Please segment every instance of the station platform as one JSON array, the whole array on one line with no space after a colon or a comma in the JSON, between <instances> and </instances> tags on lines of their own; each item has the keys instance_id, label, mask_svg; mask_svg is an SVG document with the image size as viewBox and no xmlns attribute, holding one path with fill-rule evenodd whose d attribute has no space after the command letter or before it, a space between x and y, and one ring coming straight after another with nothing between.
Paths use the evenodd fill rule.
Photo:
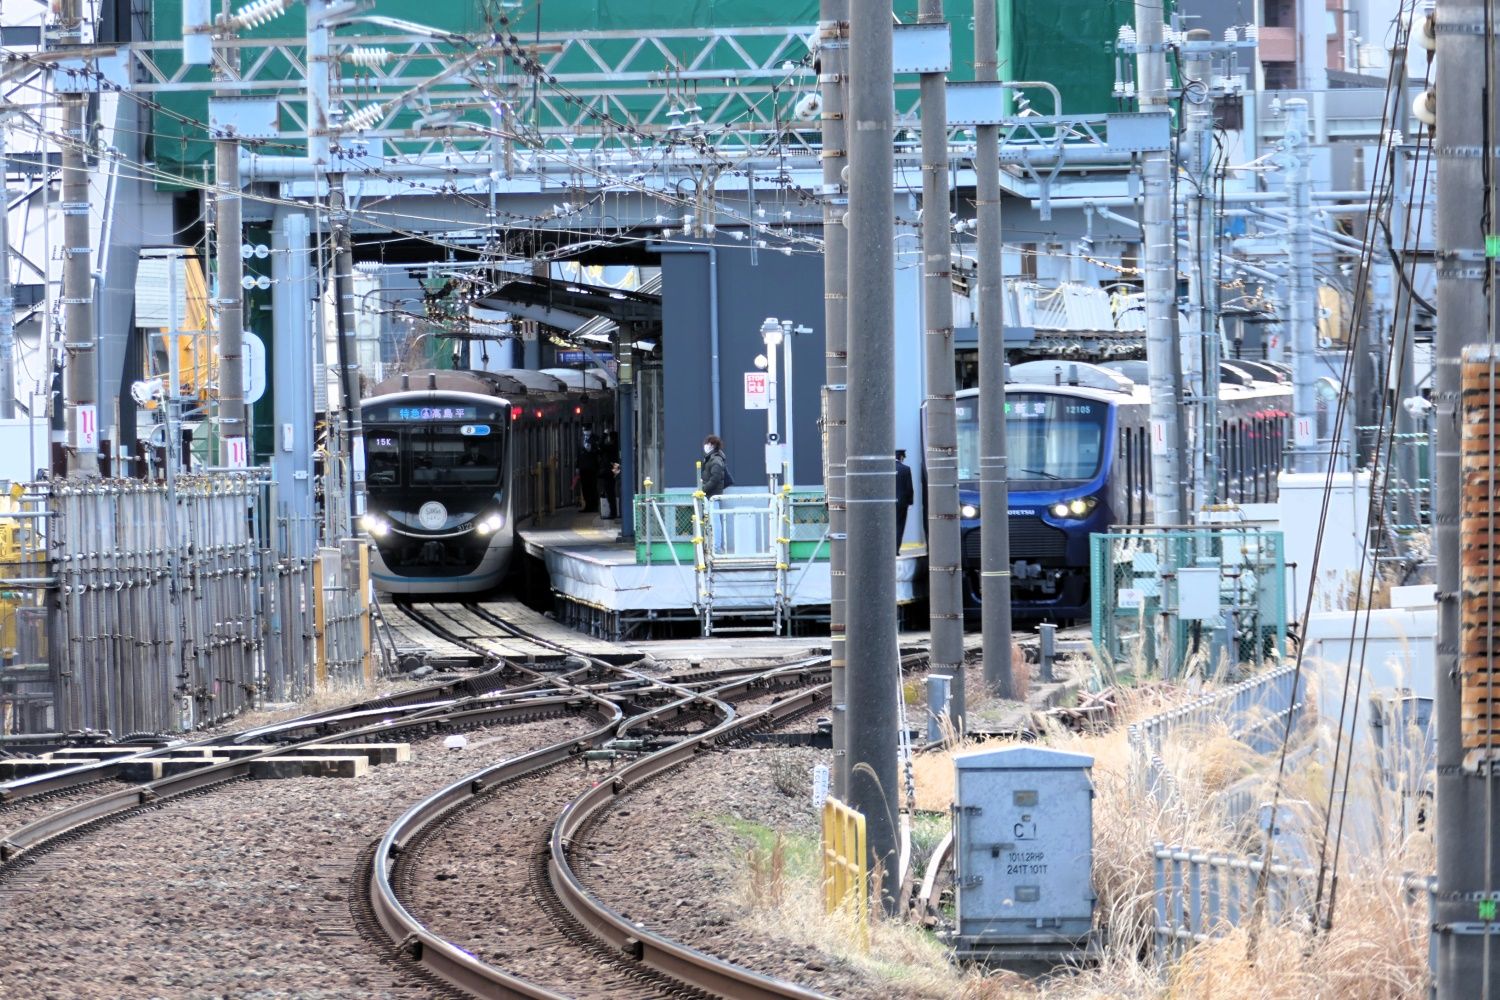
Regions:
<instances>
[{"instance_id":1,"label":"station platform","mask_svg":"<svg viewBox=\"0 0 1500 1000\"><path fill-rule=\"evenodd\" d=\"M611 640L640 637L644 623L705 621L705 603L711 603L714 616L752 618L764 615L775 602L777 570L763 566L715 566L708 584L691 556L667 550L667 555L644 556L635 542L619 538L619 521L601 519L597 514L566 510L517 528L520 546L545 569L548 585L559 603L559 614L572 626ZM790 622L826 622L830 595L829 564L825 558L792 561L785 574L786 616ZM921 545L909 545L902 548L897 565L897 604L911 604L925 591L926 551ZM706 599L705 586L712 587L711 601Z\"/></svg>"}]
</instances>

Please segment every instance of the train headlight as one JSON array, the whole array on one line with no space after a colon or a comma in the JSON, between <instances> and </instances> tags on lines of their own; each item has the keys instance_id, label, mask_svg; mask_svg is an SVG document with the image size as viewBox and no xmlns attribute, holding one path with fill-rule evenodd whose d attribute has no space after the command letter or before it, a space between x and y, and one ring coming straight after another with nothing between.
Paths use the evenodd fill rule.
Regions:
<instances>
[{"instance_id":1,"label":"train headlight","mask_svg":"<svg viewBox=\"0 0 1500 1000\"><path fill-rule=\"evenodd\" d=\"M1093 497L1083 497L1056 503L1049 508L1049 512L1056 518L1067 518L1078 519L1086 516L1093 511L1097 504L1097 499Z\"/></svg>"},{"instance_id":2,"label":"train headlight","mask_svg":"<svg viewBox=\"0 0 1500 1000\"><path fill-rule=\"evenodd\" d=\"M383 537L389 533L390 529L389 521L377 514L367 513L362 515L359 522L361 528L372 536L378 538Z\"/></svg>"},{"instance_id":3,"label":"train headlight","mask_svg":"<svg viewBox=\"0 0 1500 1000\"><path fill-rule=\"evenodd\" d=\"M486 535L492 534L499 530L503 525L504 521L503 517L498 513L493 513L479 520L477 528L480 533Z\"/></svg>"},{"instance_id":4,"label":"train headlight","mask_svg":"<svg viewBox=\"0 0 1500 1000\"><path fill-rule=\"evenodd\" d=\"M960 514L963 519L973 519L979 517L980 509L977 505L971 504L963 504L960 508Z\"/></svg>"}]
</instances>

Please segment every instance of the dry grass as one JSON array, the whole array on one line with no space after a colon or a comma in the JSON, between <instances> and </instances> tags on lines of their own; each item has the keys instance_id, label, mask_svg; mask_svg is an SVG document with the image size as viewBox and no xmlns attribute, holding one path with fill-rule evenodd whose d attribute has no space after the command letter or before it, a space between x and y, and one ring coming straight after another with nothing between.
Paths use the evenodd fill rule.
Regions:
<instances>
[{"instance_id":1,"label":"dry grass","mask_svg":"<svg viewBox=\"0 0 1500 1000\"><path fill-rule=\"evenodd\" d=\"M1144 793L1124 725L1161 710L1163 701L1190 699L1192 683L1170 692L1160 686L1122 695L1120 727L1102 734L1045 733L1047 745L1094 757L1094 878L1100 926L1108 937L1100 964L1035 982L1009 974L955 970L943 946L927 933L904 923L876 922L870 955L862 955L851 916L822 914L816 874L804 870L784 879L779 905L767 905L768 891L753 886L770 862L750 864L744 893L756 927L822 948L889 984L891 997L956 997L966 1000L1150 998L1154 1000L1302 1000L1315 997L1392 1000L1426 995L1426 901L1407 901L1398 879L1401 872L1431 871L1431 851L1425 835L1404 835L1409 820L1395 798L1363 768L1351 777L1351 811L1360 810L1360 844L1347 843L1341 859L1337 909L1332 927L1314 934L1306 925L1261 925L1253 943L1245 927L1190 950L1176 961L1161 967L1148 959L1154 952L1154 842L1184 844L1213 851L1258 852L1261 838L1233 825L1221 807L1228 789L1250 789L1259 801L1270 801L1274 760L1253 772L1249 748L1217 724L1175 733L1161 753L1173 793L1162 798ZM1302 764L1289 771L1281 792L1282 825L1305 828L1314 844L1323 827L1329 775L1323 765ZM950 753L918 756L914 763L918 809L946 814L954 793L952 755L973 748L965 745ZM1328 739L1312 726L1296 734L1303 740Z\"/></svg>"}]
</instances>

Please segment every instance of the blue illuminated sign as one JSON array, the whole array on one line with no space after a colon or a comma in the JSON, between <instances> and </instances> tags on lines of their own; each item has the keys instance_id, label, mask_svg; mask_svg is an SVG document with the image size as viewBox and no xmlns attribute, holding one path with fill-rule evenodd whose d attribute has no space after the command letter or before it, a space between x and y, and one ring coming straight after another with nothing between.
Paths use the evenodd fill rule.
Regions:
<instances>
[{"instance_id":1,"label":"blue illuminated sign","mask_svg":"<svg viewBox=\"0 0 1500 1000\"><path fill-rule=\"evenodd\" d=\"M438 421L456 421L473 420L478 418L478 411L476 407L468 406L402 406L388 408L387 420L403 422Z\"/></svg>"}]
</instances>

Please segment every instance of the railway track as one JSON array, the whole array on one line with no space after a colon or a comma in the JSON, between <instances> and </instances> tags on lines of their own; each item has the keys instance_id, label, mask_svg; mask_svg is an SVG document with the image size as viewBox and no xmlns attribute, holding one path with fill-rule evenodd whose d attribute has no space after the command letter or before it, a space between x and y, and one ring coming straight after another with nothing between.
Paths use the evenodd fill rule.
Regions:
<instances>
[{"instance_id":1,"label":"railway track","mask_svg":"<svg viewBox=\"0 0 1500 1000\"><path fill-rule=\"evenodd\" d=\"M12 907L25 907L30 892L58 876L60 860L108 830L147 826L172 802L212 815L222 812L204 794L231 787L263 756L310 750L331 742L431 739L446 733L544 720L572 720L573 730L538 747L509 743L504 762L451 778L388 829L371 852L342 844L321 862L322 880L341 870L350 892L328 892L311 906L324 914L323 936L346 936L351 908L365 931L401 960L393 967L396 983L436 983L485 996L812 996L816 994L696 952L636 927L598 901L573 870L572 847L616 798L679 762L815 707L826 694L827 663L809 659L777 668L702 670L667 678L651 675L652 663L622 653L580 655L553 636L539 636L505 622L505 606L436 605L403 611L407 618L485 667L469 676L228 736L208 737L189 746L238 745L248 751L240 758L140 785L117 784L120 761L0 786L0 895ZM462 933L462 925L424 927L401 902L424 847L445 830L457 830L471 804L503 788L520 793L527 806L521 867L513 876L556 929L533 942L536 950L580 955L587 982L565 981L563 993L502 970L503 954L491 965L446 935ZM639 758L622 768L588 761L589 752L613 740ZM153 759L169 748L146 748L124 759ZM401 987L385 984L370 996L405 996ZM115 839L110 850L129 854L126 840ZM741 716L735 704L758 707Z\"/></svg>"},{"instance_id":2,"label":"railway track","mask_svg":"<svg viewBox=\"0 0 1500 1000\"><path fill-rule=\"evenodd\" d=\"M617 742L645 755L610 774L589 773L558 746L489 768L414 805L383 837L372 858L367 896L371 914L389 938L435 975L477 995L538 998L581 996L619 998L670 996L811 997L818 994L712 957L648 932L600 902L573 869L572 846L621 794L709 749L802 714L821 703L828 693L826 661L818 658L766 670L722 672L664 686L675 698L609 727ZM442 622L427 621L448 639L481 648L497 628L514 639L518 630L488 609L472 606L459 610L439 607ZM455 905L451 887L468 879L466 874L423 879L420 874L441 853L482 857L490 881ZM789 693L741 719L732 704L736 700L762 701L778 690ZM547 916L551 927L535 930L537 910ZM593 668L606 673L609 667L595 660Z\"/></svg>"}]
</instances>

